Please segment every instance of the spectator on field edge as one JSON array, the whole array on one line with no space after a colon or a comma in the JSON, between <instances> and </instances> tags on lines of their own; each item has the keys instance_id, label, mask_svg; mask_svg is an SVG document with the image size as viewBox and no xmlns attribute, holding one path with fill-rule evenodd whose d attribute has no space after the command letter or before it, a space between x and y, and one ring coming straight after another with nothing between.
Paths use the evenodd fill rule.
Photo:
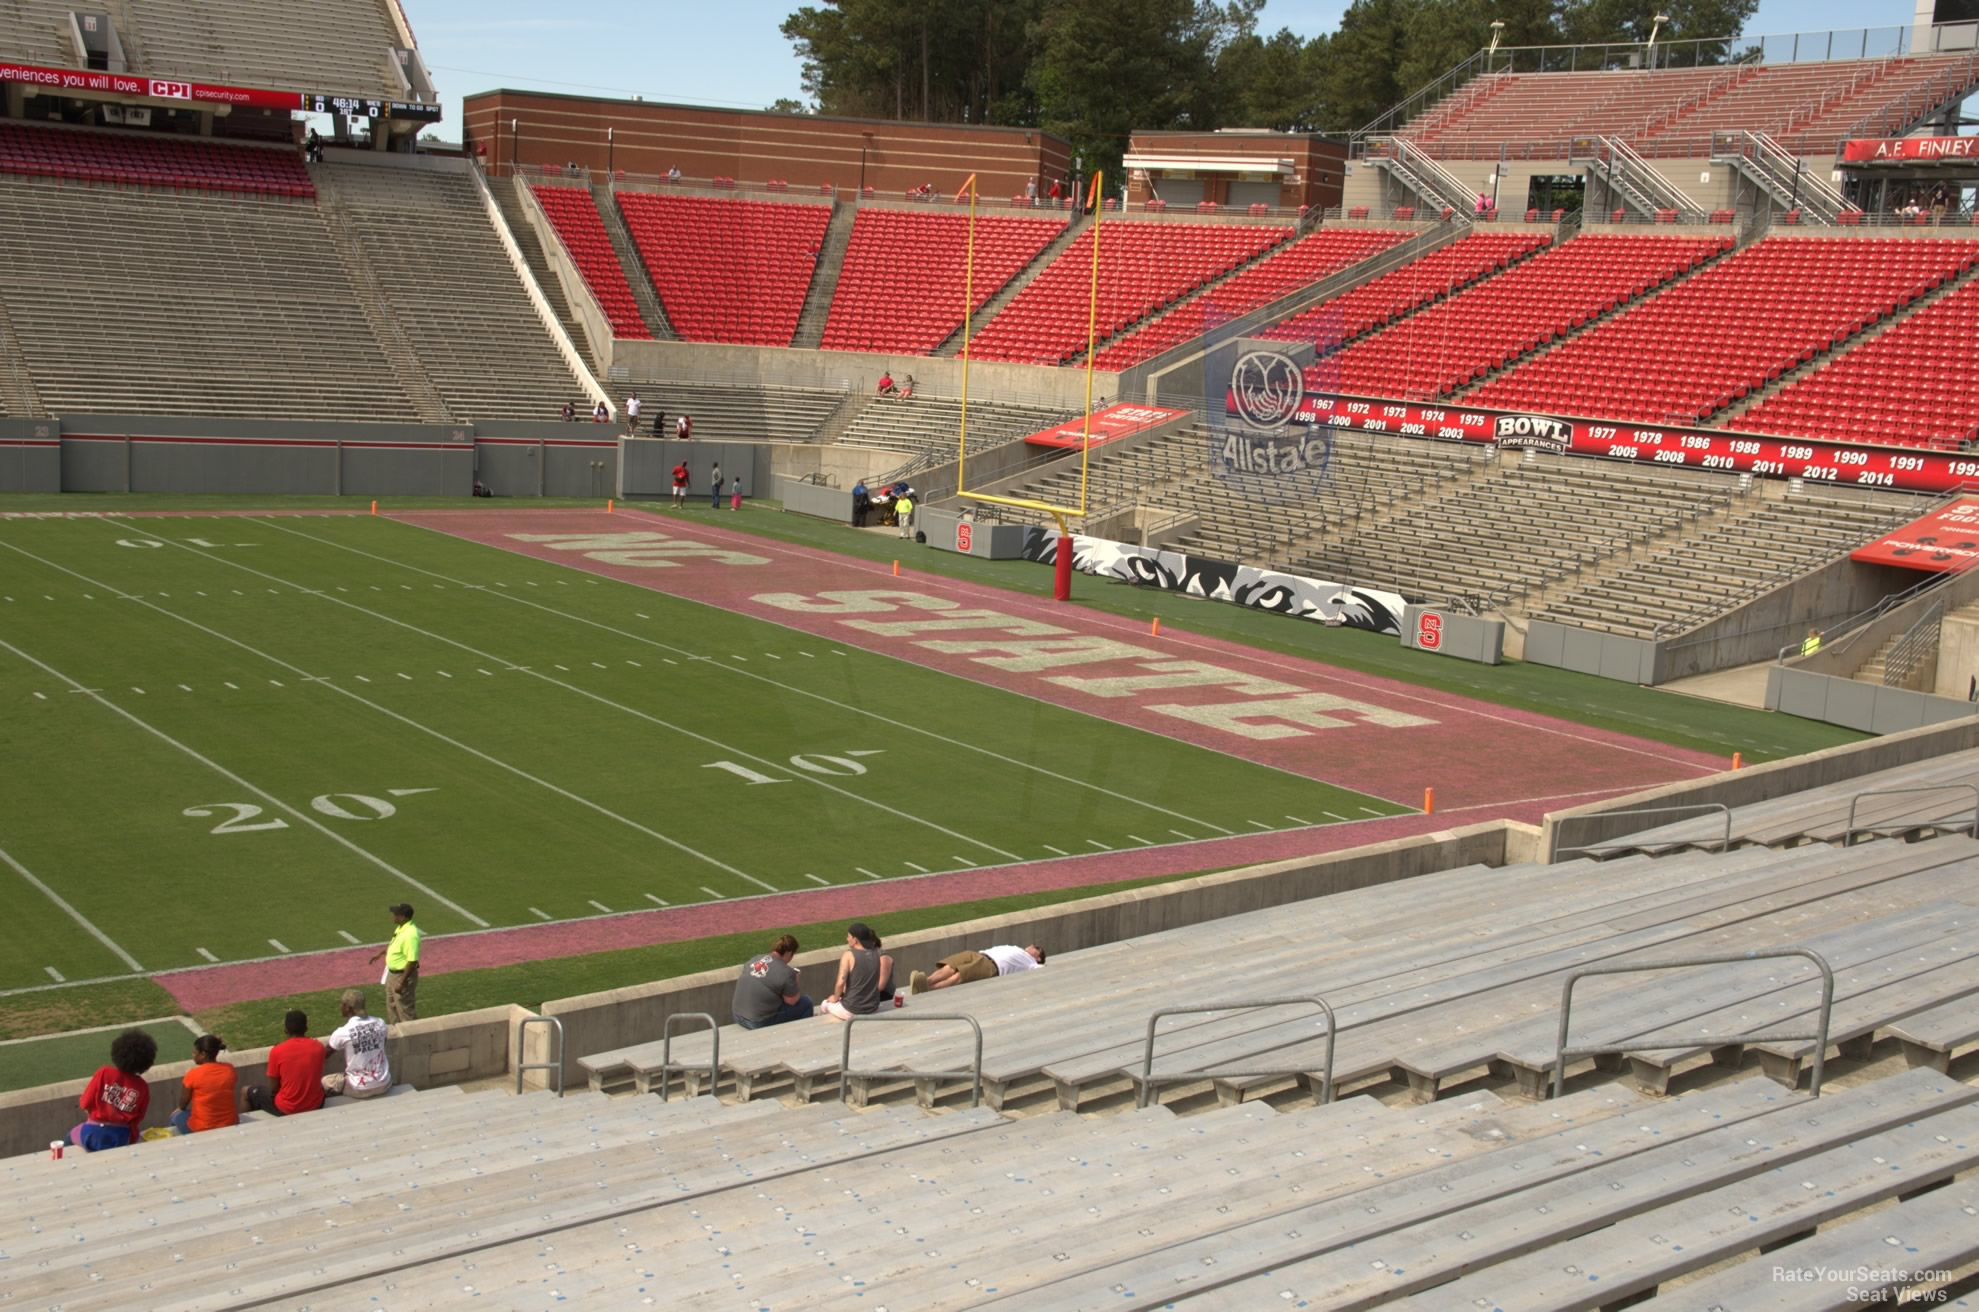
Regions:
<instances>
[{"instance_id":1,"label":"spectator on field edge","mask_svg":"<svg viewBox=\"0 0 1979 1312\"><path fill-rule=\"evenodd\" d=\"M242 1091L241 1108L247 1111L265 1111L278 1117L302 1114L321 1108L325 1093L322 1075L327 1050L321 1042L308 1037L308 1015L300 1010L289 1010L284 1017L285 1040L270 1050L266 1065L268 1086L250 1085Z\"/></svg>"},{"instance_id":2,"label":"spectator on field edge","mask_svg":"<svg viewBox=\"0 0 1979 1312\"><path fill-rule=\"evenodd\" d=\"M238 1074L235 1067L218 1059L227 1046L214 1034L204 1034L193 1042L194 1066L184 1075L178 1107L170 1117L170 1126L181 1135L229 1127L238 1124Z\"/></svg>"},{"instance_id":3,"label":"spectator on field edge","mask_svg":"<svg viewBox=\"0 0 1979 1312\"><path fill-rule=\"evenodd\" d=\"M363 989L345 989L340 1000L340 1013L345 1021L325 1042L327 1049L344 1053L345 1072L322 1077L325 1095L364 1099L389 1093L392 1083L387 1047L387 1023L369 1014Z\"/></svg>"},{"instance_id":4,"label":"spectator on field edge","mask_svg":"<svg viewBox=\"0 0 1979 1312\"><path fill-rule=\"evenodd\" d=\"M711 477L711 509L719 510L722 488L722 478L720 465L717 461L713 466Z\"/></svg>"},{"instance_id":5,"label":"spectator on field edge","mask_svg":"<svg viewBox=\"0 0 1979 1312\"><path fill-rule=\"evenodd\" d=\"M393 1025L417 1019L416 992L420 969L421 930L413 923L414 911L409 903L399 903L388 908L395 925L388 943L369 959L371 965L384 958L386 969L382 982L386 991L386 1020Z\"/></svg>"},{"instance_id":6,"label":"spectator on field edge","mask_svg":"<svg viewBox=\"0 0 1979 1312\"><path fill-rule=\"evenodd\" d=\"M867 518L871 508L871 500L869 491L861 477L855 484L851 492L852 526L860 528L865 527Z\"/></svg>"},{"instance_id":7,"label":"spectator on field edge","mask_svg":"<svg viewBox=\"0 0 1979 1312\"><path fill-rule=\"evenodd\" d=\"M903 492L897 496L894 502L895 519L899 537L906 539L911 538L913 533L913 517L915 506L911 492Z\"/></svg>"},{"instance_id":8,"label":"spectator on field edge","mask_svg":"<svg viewBox=\"0 0 1979 1312\"><path fill-rule=\"evenodd\" d=\"M847 1021L854 1015L868 1015L880 1011L892 998L893 957L880 953L881 939L863 922L853 922L847 929L847 947L840 959L837 979L833 993L824 1000L820 1010L824 1016Z\"/></svg>"},{"instance_id":9,"label":"spectator on field edge","mask_svg":"<svg viewBox=\"0 0 1979 1312\"><path fill-rule=\"evenodd\" d=\"M684 508L690 475L687 465L684 460L676 464L672 471L672 505L675 510Z\"/></svg>"},{"instance_id":10,"label":"spectator on field edge","mask_svg":"<svg viewBox=\"0 0 1979 1312\"><path fill-rule=\"evenodd\" d=\"M813 1001L801 991L800 972L789 963L800 948L797 939L786 932L774 942L770 951L750 959L740 969L732 1003L734 1022L745 1029L756 1029L811 1017L816 1009Z\"/></svg>"},{"instance_id":11,"label":"spectator on field edge","mask_svg":"<svg viewBox=\"0 0 1979 1312\"><path fill-rule=\"evenodd\" d=\"M911 972L909 991L915 993L1018 973L1043 966L1046 962L1046 951L1035 945L1023 947L997 945L978 951L965 951L942 958L932 974L917 971Z\"/></svg>"},{"instance_id":12,"label":"spectator on field edge","mask_svg":"<svg viewBox=\"0 0 1979 1312\"><path fill-rule=\"evenodd\" d=\"M120 1034L111 1044L111 1063L96 1070L78 1101L86 1119L70 1131L69 1142L89 1153L132 1145L149 1108L150 1088L143 1076L156 1061L156 1041L144 1031L133 1029Z\"/></svg>"}]
</instances>

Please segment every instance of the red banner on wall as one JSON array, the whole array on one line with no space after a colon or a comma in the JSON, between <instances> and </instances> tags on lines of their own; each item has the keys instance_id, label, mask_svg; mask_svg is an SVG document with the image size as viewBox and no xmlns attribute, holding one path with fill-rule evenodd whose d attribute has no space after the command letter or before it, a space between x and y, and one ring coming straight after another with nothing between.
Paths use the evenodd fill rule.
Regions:
<instances>
[{"instance_id":1,"label":"red banner on wall","mask_svg":"<svg viewBox=\"0 0 1979 1312\"><path fill-rule=\"evenodd\" d=\"M0 82L19 83L50 92L81 92L263 108L296 110L303 107L305 96L299 92L237 87L149 77L139 74L53 68L16 63L0 63Z\"/></svg>"},{"instance_id":2,"label":"red banner on wall","mask_svg":"<svg viewBox=\"0 0 1979 1312\"><path fill-rule=\"evenodd\" d=\"M1867 563L1892 565L1930 572L1947 572L1965 569L1979 559L1979 498L1965 497L1851 552L1851 559Z\"/></svg>"},{"instance_id":3,"label":"red banner on wall","mask_svg":"<svg viewBox=\"0 0 1979 1312\"><path fill-rule=\"evenodd\" d=\"M1331 394L1307 394L1299 403L1292 419L1337 428L1628 460L1651 464L1909 491L1948 492L1979 485L1979 454L1885 447L1807 439L1788 439L1722 431L1633 424L1450 405L1434 405ZM1236 414L1234 394L1229 399L1231 413Z\"/></svg>"},{"instance_id":4,"label":"red banner on wall","mask_svg":"<svg viewBox=\"0 0 1979 1312\"><path fill-rule=\"evenodd\" d=\"M1091 416L1092 445L1097 446L1185 415L1187 411L1144 405L1116 403L1093 412ZM1085 421L1079 418L1024 438L1028 444L1048 447L1077 449L1084 443Z\"/></svg>"},{"instance_id":5,"label":"red banner on wall","mask_svg":"<svg viewBox=\"0 0 1979 1312\"><path fill-rule=\"evenodd\" d=\"M1908 162L1979 158L1979 137L1917 137L1898 139L1861 139L1845 141L1843 149L1843 162L1848 163Z\"/></svg>"}]
</instances>

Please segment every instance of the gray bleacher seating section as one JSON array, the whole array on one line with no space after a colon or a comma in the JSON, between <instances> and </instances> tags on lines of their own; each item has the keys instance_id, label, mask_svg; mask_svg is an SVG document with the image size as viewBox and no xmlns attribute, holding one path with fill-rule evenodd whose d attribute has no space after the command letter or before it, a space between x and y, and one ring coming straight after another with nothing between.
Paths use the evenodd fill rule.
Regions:
<instances>
[{"instance_id":1,"label":"gray bleacher seating section","mask_svg":"<svg viewBox=\"0 0 1979 1312\"><path fill-rule=\"evenodd\" d=\"M1680 634L1724 612L1725 607L1767 581L1812 569L1915 517L1921 508L1896 497L1875 497L1828 489L1788 493L1782 500L1764 502L1601 576L1535 612L1535 618L1642 638Z\"/></svg>"},{"instance_id":2,"label":"gray bleacher seating section","mask_svg":"<svg viewBox=\"0 0 1979 1312\"><path fill-rule=\"evenodd\" d=\"M837 389L712 383L696 383L652 379L631 381L614 380L611 385L619 402L636 393L642 400L641 433L650 433L656 410L664 413L666 437L674 437L676 420L683 414L691 417L693 440L803 442L814 441L846 399L846 393Z\"/></svg>"},{"instance_id":3,"label":"gray bleacher seating section","mask_svg":"<svg viewBox=\"0 0 1979 1312\"><path fill-rule=\"evenodd\" d=\"M836 439L840 444L878 449L912 455L935 449L945 449L944 459L954 456L961 417L961 400L918 393L910 399L874 398ZM971 399L968 411L970 452L997 446L1043 430L1072 417L1058 407Z\"/></svg>"},{"instance_id":4,"label":"gray bleacher seating section","mask_svg":"<svg viewBox=\"0 0 1979 1312\"><path fill-rule=\"evenodd\" d=\"M411 98L392 68L390 51L400 43L382 0L228 0L224 5L197 0L126 0L122 7L130 20L124 40L135 47L134 68L152 76L177 76L249 86L397 99Z\"/></svg>"},{"instance_id":5,"label":"gray bleacher seating section","mask_svg":"<svg viewBox=\"0 0 1979 1312\"><path fill-rule=\"evenodd\" d=\"M1571 969L1798 945L1822 951L1837 971L1835 1042L1879 1036L1904 1017L1979 994L1978 841L1956 836L1924 842L1685 854L1440 873L1052 957L1045 969L910 999L909 1014L971 1016L983 1027L985 1096L996 1106L1051 1094L1067 1110L1089 1105L1137 1078L1149 1013L1160 1007L1247 997L1325 996L1338 1013L1337 1086L1395 1079L1432 1098L1448 1081L1486 1067L1536 1091L1551 1077L1561 983ZM1576 993L1574 1036L1624 1043L1710 1021L1718 1034L1740 1029L1720 1012L1761 1008L1771 1032L1808 1019L1819 997L1807 970L1736 968L1588 980ZM1325 1025L1312 1009L1232 1010L1169 1021L1157 1050L1156 1075L1207 1082L1226 1103L1321 1079ZM792 1090L800 1097L836 1091L841 1052L838 1026L824 1022L721 1034L721 1071L743 1097ZM966 1070L972 1041L964 1026L888 1025L885 1012L856 1041L852 1064L860 1070ZM599 1088L658 1075L661 1043L580 1058ZM1694 1054L1630 1048L1636 1078L1657 1088L1698 1060ZM676 1037L671 1055L691 1088L705 1083L710 1039L704 1034ZM1769 1072L1796 1080L1811 1043L1754 1044ZM850 1082L855 1101L900 1081L883 1076ZM1219 1075L1245 1069L1283 1072L1276 1075Z\"/></svg>"},{"instance_id":6,"label":"gray bleacher seating section","mask_svg":"<svg viewBox=\"0 0 1979 1312\"><path fill-rule=\"evenodd\" d=\"M8 176L0 179L0 246L6 250L7 275L0 288L43 404L53 414L192 414L217 417L415 419L414 408L392 376L316 206L303 201L86 185Z\"/></svg>"},{"instance_id":7,"label":"gray bleacher seating section","mask_svg":"<svg viewBox=\"0 0 1979 1312\"><path fill-rule=\"evenodd\" d=\"M326 172L352 219L352 232L379 281L389 307L449 410L460 420L554 418L565 401L582 396L578 383L554 345L501 244L470 178L458 174L348 164L316 165L319 178Z\"/></svg>"},{"instance_id":8,"label":"gray bleacher seating section","mask_svg":"<svg viewBox=\"0 0 1979 1312\"><path fill-rule=\"evenodd\" d=\"M1037 1087L1073 1105L1137 1068L1147 1014L1163 1004L1319 992L1341 1023L1339 1075L1356 1082L1404 1073L1428 1102L1409 1107L1352 1095L1325 1106L1262 1102L1284 1077L1216 1074L1245 1067L1315 1072L1314 1013L1233 1008L1166 1021L1156 1067L1221 1094L1105 1116L741 1100L419 1094L56 1162L41 1154L0 1161L8 1304L86 1309L180 1306L427 1306L906 1307L1418 1306L1426 1309L1606 1307L1659 1293L1673 1307L1836 1307L1775 1279L1782 1264L1954 1270L1978 1255L1979 1090L1929 1068L1829 1084L1818 1104L1795 1088L1810 1045L1783 1039L1756 1044L1773 1079L1716 1077L1666 1098L1602 1080L1535 1102L1468 1085L1485 1066L1544 1087L1563 974L1578 967L1795 943L1823 951L1837 972L1834 1039L1845 1052L1937 1013L1969 1020L1979 980L1973 912L1979 842L1941 839L1454 870L1059 955L1043 970L915 998L906 1014L969 1014L982 1023L993 1103ZM1680 1051L1652 1046L1674 1032L1737 1035L1805 1023L1816 994L1799 962L1588 979L1575 994L1574 1041L1612 1043L1655 1086L1671 1066L1724 1063L1727 1045ZM744 1094L781 1093L792 1075L828 1082L845 1032L817 1021L724 1035L722 1063ZM882 1017L856 1031L859 1068L953 1069L966 1050L962 1031ZM656 1044L588 1059L600 1077L652 1065ZM705 1035L676 1043L678 1061L706 1060ZM854 1084L862 1095L901 1082L881 1074Z\"/></svg>"},{"instance_id":9,"label":"gray bleacher seating section","mask_svg":"<svg viewBox=\"0 0 1979 1312\"><path fill-rule=\"evenodd\" d=\"M1736 493L1736 483L1724 477L1610 465L1573 457L1543 457L1494 467L1481 478L1405 504L1347 536L1337 536L1291 553L1301 572L1391 587L1412 596L1478 596L1498 605L1633 542L1653 538L1725 507Z\"/></svg>"}]
</instances>

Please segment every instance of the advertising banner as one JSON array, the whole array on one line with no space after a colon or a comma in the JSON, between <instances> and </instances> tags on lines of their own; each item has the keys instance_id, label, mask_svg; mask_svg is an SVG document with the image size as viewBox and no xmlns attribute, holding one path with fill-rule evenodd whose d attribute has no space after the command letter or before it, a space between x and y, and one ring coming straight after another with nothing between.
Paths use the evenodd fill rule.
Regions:
<instances>
[{"instance_id":1,"label":"advertising banner","mask_svg":"<svg viewBox=\"0 0 1979 1312\"><path fill-rule=\"evenodd\" d=\"M1094 446L1138 432L1184 415L1186 411L1146 405L1115 403L1093 412L1091 418L1091 438ZM1085 427L1083 417L1025 437L1027 444L1046 447L1077 449L1083 446Z\"/></svg>"},{"instance_id":2,"label":"advertising banner","mask_svg":"<svg viewBox=\"0 0 1979 1312\"><path fill-rule=\"evenodd\" d=\"M1979 559L1979 498L1966 497L1924 516L1851 552L1851 559L1866 563L1891 565L1929 572L1950 572L1964 569Z\"/></svg>"},{"instance_id":3,"label":"advertising banner","mask_svg":"<svg viewBox=\"0 0 1979 1312\"><path fill-rule=\"evenodd\" d=\"M1761 476L1923 492L1947 492L1979 483L1979 454L1771 437L1723 431L1583 419L1485 409L1454 404L1427 404L1320 393L1303 395L1293 418L1315 426L1621 459L1662 466L1749 473ZM1234 392L1228 403L1235 414L1238 402Z\"/></svg>"},{"instance_id":4,"label":"advertising banner","mask_svg":"<svg viewBox=\"0 0 1979 1312\"><path fill-rule=\"evenodd\" d=\"M1897 139L1857 139L1844 142L1843 163L1872 163L1925 162L1943 159L1979 159L1979 137L1917 137Z\"/></svg>"}]
</instances>

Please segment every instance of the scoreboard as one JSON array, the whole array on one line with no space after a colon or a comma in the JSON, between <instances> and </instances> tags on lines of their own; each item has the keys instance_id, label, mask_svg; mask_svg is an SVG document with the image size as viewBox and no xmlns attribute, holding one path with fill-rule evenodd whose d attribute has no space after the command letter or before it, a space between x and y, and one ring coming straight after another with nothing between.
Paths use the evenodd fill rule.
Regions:
<instances>
[{"instance_id":1,"label":"scoreboard","mask_svg":"<svg viewBox=\"0 0 1979 1312\"><path fill-rule=\"evenodd\" d=\"M322 93L303 93L301 107L305 112L334 114L352 118L393 119L435 123L441 121L441 110L438 103L404 102Z\"/></svg>"}]
</instances>

